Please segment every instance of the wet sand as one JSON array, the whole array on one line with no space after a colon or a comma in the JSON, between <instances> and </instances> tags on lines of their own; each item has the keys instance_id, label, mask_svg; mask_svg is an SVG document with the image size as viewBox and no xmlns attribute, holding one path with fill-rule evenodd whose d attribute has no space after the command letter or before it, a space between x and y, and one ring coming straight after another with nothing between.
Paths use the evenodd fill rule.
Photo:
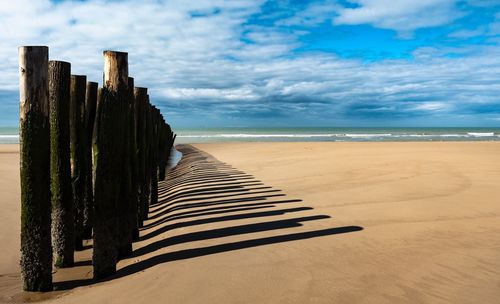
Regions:
<instances>
[{"instance_id":1,"label":"wet sand","mask_svg":"<svg viewBox=\"0 0 500 304\"><path fill-rule=\"evenodd\" d=\"M42 296L19 293L19 191L18 156L12 146L0 146L1 197L0 240L5 246L0 259L0 302L16 302L31 298L56 303L254 303L496 303L500 297L500 142L448 142L444 143L247 143L201 144L179 147L185 154L177 168L169 173L170 180L160 183L160 204L151 208L151 216L141 234L141 240L134 244L134 256L119 262L117 275L103 282L91 281L90 248L77 253L78 267L57 271L54 276L59 291Z\"/></svg>"}]
</instances>

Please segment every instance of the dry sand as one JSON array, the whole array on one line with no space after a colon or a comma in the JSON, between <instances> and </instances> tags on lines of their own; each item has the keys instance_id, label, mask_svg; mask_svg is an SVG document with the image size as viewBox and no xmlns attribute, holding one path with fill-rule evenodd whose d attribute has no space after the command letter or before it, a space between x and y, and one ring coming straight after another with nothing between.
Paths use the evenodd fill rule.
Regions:
<instances>
[{"instance_id":1,"label":"dry sand","mask_svg":"<svg viewBox=\"0 0 500 304\"><path fill-rule=\"evenodd\" d=\"M217 158L183 145L187 156L170 176L188 172L174 189L167 181L160 184L162 204L152 207L151 218L141 232L142 240L134 244L136 256L120 261L118 275L99 284L91 281L90 249L76 254L81 266L55 273L56 287L66 290L44 295L46 302L63 303L417 303L500 303L500 142L447 143L258 143L198 144L194 146ZM19 293L19 179L17 146L0 146L1 198L0 239L3 249L0 259L0 302L40 299L39 295Z\"/></svg>"}]
</instances>

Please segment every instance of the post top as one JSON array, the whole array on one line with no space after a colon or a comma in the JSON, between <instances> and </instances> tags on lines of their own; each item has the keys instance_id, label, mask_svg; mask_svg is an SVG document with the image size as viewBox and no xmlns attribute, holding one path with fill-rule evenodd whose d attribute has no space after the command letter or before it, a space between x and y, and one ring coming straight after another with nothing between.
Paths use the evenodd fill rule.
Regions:
<instances>
[{"instance_id":1,"label":"post top","mask_svg":"<svg viewBox=\"0 0 500 304\"><path fill-rule=\"evenodd\" d=\"M18 49L29 49L40 48L47 49L48 51L48 46L38 46L34 45L36 46L19 46Z\"/></svg>"},{"instance_id":2,"label":"post top","mask_svg":"<svg viewBox=\"0 0 500 304\"><path fill-rule=\"evenodd\" d=\"M51 63L55 63L65 65L71 65L71 63L66 61L54 60L49 60L49 64Z\"/></svg>"},{"instance_id":3,"label":"post top","mask_svg":"<svg viewBox=\"0 0 500 304\"><path fill-rule=\"evenodd\" d=\"M126 52L118 51L108 50L104 50L103 53L103 55L111 54L122 55L128 56L128 53Z\"/></svg>"}]
</instances>

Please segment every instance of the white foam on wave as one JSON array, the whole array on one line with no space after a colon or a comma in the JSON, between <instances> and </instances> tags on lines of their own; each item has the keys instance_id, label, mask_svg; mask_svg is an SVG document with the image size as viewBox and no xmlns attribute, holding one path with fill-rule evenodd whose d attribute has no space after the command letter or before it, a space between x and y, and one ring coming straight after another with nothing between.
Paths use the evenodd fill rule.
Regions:
<instances>
[{"instance_id":1,"label":"white foam on wave","mask_svg":"<svg viewBox=\"0 0 500 304\"><path fill-rule=\"evenodd\" d=\"M393 136L393 134L387 133L384 133L380 134L345 134L345 136L353 138L364 138L381 137L389 137Z\"/></svg>"},{"instance_id":2,"label":"white foam on wave","mask_svg":"<svg viewBox=\"0 0 500 304\"><path fill-rule=\"evenodd\" d=\"M272 134L244 133L229 133L207 134L179 134L177 138L194 138L219 139L223 138L230 139L242 139L277 138L275 139L284 138L330 138L336 141L355 140L375 140L379 139L381 140L393 138L399 140L410 139L408 140L422 138L423 140L432 139L440 140L438 139L446 140L446 138L470 138L493 137L500 137L500 134L496 134L493 132L469 132L467 133L446 133L442 134L422 133L345 133L320 133L294 134L296 133Z\"/></svg>"},{"instance_id":3,"label":"white foam on wave","mask_svg":"<svg viewBox=\"0 0 500 304\"><path fill-rule=\"evenodd\" d=\"M438 136L443 137L466 137L466 135L464 134L441 134Z\"/></svg>"},{"instance_id":4,"label":"white foam on wave","mask_svg":"<svg viewBox=\"0 0 500 304\"><path fill-rule=\"evenodd\" d=\"M470 132L466 134L468 134L468 135L476 137L492 137L496 134L493 132Z\"/></svg>"},{"instance_id":5,"label":"white foam on wave","mask_svg":"<svg viewBox=\"0 0 500 304\"><path fill-rule=\"evenodd\" d=\"M19 143L19 135L7 134L2 134L4 135L0 135L0 144L12 144Z\"/></svg>"},{"instance_id":6,"label":"white foam on wave","mask_svg":"<svg viewBox=\"0 0 500 304\"><path fill-rule=\"evenodd\" d=\"M336 134L208 134L210 135L204 134L198 135L179 135L176 137L185 138L302 138L323 137L333 137L338 135Z\"/></svg>"}]
</instances>

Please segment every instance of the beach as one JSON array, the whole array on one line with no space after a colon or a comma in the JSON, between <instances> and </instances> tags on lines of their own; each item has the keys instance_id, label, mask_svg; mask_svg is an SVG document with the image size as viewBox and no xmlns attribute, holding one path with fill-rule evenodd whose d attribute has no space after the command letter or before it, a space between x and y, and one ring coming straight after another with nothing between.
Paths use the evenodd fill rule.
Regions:
<instances>
[{"instance_id":1,"label":"beach","mask_svg":"<svg viewBox=\"0 0 500 304\"><path fill-rule=\"evenodd\" d=\"M500 297L500 142L333 142L209 143L177 146L184 156L177 167L168 174L172 179L160 183L160 204L151 207L150 218L141 231L141 239L134 244L134 255L119 262L117 275L106 281L91 282L91 244L83 251L76 254L78 266L71 269L57 270L54 275L57 291L45 295L22 293L19 272L20 191L19 182L19 157L17 145L0 145L1 198L0 239L3 249L0 259L0 302L11 303L34 300L50 303L391 303L496 303Z\"/></svg>"}]
</instances>

